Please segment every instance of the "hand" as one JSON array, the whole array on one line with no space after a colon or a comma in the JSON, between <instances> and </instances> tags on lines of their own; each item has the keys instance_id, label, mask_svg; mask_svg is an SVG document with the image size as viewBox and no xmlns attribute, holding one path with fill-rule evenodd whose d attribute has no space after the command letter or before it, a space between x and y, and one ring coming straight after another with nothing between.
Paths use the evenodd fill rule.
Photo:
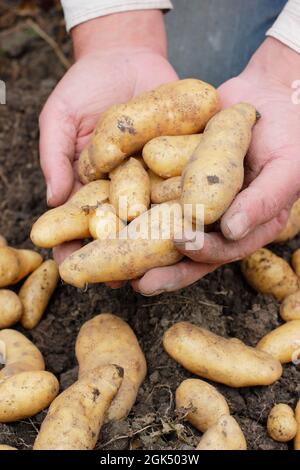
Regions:
<instances>
[{"instance_id":1,"label":"hand","mask_svg":"<svg viewBox=\"0 0 300 470\"><path fill-rule=\"evenodd\" d=\"M219 90L222 106L227 107L240 101L247 101L255 105L262 116L254 129L252 142L245 163L245 181L244 188L221 219L221 232L206 233L203 250L185 252L182 244L177 243L177 248L190 259L171 267L159 268L148 272L139 280L133 282L134 288L145 295L153 295L158 292L176 290L196 281L219 266L242 258L274 240L286 223L290 207L300 194L300 108L292 100L292 83L300 77L300 55L273 38L268 38L258 50L243 73L222 85Z\"/></svg>"},{"instance_id":2,"label":"hand","mask_svg":"<svg viewBox=\"0 0 300 470\"><path fill-rule=\"evenodd\" d=\"M68 71L50 96L40 116L40 152L41 164L47 185L47 197L48 205L53 207L63 204L74 191L80 187L76 174L76 164L81 151L88 142L102 112L112 105L130 100L134 96L177 78L176 73L166 59L166 40L162 14L159 10L121 13L89 21L80 25L72 30L75 56L75 63ZM54 249L54 257L59 263L73 251L79 248L81 242L70 242Z\"/></svg>"}]
</instances>

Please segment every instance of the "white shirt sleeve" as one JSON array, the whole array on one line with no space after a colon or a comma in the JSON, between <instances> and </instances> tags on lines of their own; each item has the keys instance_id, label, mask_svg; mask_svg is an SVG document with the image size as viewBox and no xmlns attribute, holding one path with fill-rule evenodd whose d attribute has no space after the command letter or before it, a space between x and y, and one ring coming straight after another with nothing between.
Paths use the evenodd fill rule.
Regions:
<instances>
[{"instance_id":1,"label":"white shirt sleeve","mask_svg":"<svg viewBox=\"0 0 300 470\"><path fill-rule=\"evenodd\" d=\"M61 0L62 6L63 7L66 25L68 31L73 27L88 20L114 13L137 10L152 9L172 9L172 4L170 0Z\"/></svg>"},{"instance_id":2,"label":"white shirt sleeve","mask_svg":"<svg viewBox=\"0 0 300 470\"><path fill-rule=\"evenodd\" d=\"M299 53L300 53L300 0L289 0L277 19L271 28L266 32L267 36L271 36L277 39Z\"/></svg>"}]
</instances>

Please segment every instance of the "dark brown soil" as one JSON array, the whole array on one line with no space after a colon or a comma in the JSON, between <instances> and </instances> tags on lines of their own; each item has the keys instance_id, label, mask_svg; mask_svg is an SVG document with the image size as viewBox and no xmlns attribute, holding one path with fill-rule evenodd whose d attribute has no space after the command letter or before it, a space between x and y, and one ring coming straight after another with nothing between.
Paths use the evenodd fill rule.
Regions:
<instances>
[{"instance_id":1,"label":"dark brown soil","mask_svg":"<svg viewBox=\"0 0 300 470\"><path fill-rule=\"evenodd\" d=\"M162 336L164 331L176 321L188 320L224 336L235 336L253 346L267 332L280 324L278 312L278 303L271 298L256 294L243 280L238 264L226 266L189 288L173 294L147 298L135 294L129 286L116 291L103 286L91 287L85 293L63 284L59 286L40 325L27 335L43 352L49 370L57 375L63 389L76 380L77 367L74 352L74 343L80 327L84 321L101 312L112 312L127 320L137 334L148 361L148 375L141 389L136 403L129 416L124 422L112 424L104 427L97 449L125 449L129 448L156 449L191 448L197 444L200 435L180 417L176 416L174 409L174 392L182 379L191 375L167 356L162 347ZM46 98L65 71L50 47L40 38L25 26L26 17L17 16L12 6L0 19L0 61L1 79L7 83L7 106L0 105L0 231L15 247L32 247L28 235L33 221L46 209L44 181L38 164L38 114ZM266 418L272 406L280 401L295 406L300 392L300 368L293 365L286 365L282 379L272 386L263 388L256 387L238 390L216 385L228 400L232 413L240 423L246 435L249 449L289 449L288 445L274 442L266 434ZM22 449L30 449L46 411L33 418L12 424L0 424L0 442L12 445ZM65 33L60 10L56 8L38 13L34 18L45 31L56 39L64 53L70 55L70 42ZM300 243L300 239L275 249L288 259L291 253ZM4 2L0 2L0 9L3 14Z\"/></svg>"}]
</instances>

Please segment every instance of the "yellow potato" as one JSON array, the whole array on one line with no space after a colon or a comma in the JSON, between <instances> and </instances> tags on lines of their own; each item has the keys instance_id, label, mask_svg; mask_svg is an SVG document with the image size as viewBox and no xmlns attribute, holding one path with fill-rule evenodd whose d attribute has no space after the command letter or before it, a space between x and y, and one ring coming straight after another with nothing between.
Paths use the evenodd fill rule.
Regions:
<instances>
[{"instance_id":1,"label":"yellow potato","mask_svg":"<svg viewBox=\"0 0 300 470\"><path fill-rule=\"evenodd\" d=\"M148 209L150 204L150 182L149 177L146 171L138 160L134 158L130 158L112 171L109 176L111 177L109 196L110 203L114 206L117 214L121 219L130 221L137 217Z\"/></svg>"},{"instance_id":2,"label":"yellow potato","mask_svg":"<svg viewBox=\"0 0 300 470\"><path fill-rule=\"evenodd\" d=\"M86 373L97 367L113 364L120 366L124 371L124 377L120 388L109 409L108 413L107 420L120 420L127 416L135 402L139 388L145 377L147 370L146 360L133 331L127 323L117 316L107 313L103 313L86 322L81 328L76 343L76 356L79 363L79 378L84 377Z\"/></svg>"},{"instance_id":3,"label":"yellow potato","mask_svg":"<svg viewBox=\"0 0 300 470\"><path fill-rule=\"evenodd\" d=\"M85 246L64 260L59 269L61 277L66 283L81 288L90 283L94 283L134 279L140 276L153 267L172 265L183 257L174 247L173 236L182 226L182 211L179 203L166 203L154 207L134 220L119 233L119 238L114 240L97 240Z\"/></svg>"},{"instance_id":4,"label":"yellow potato","mask_svg":"<svg viewBox=\"0 0 300 470\"><path fill-rule=\"evenodd\" d=\"M294 412L291 407L285 404L276 404L272 409L268 417L267 426L268 433L273 440L280 442L287 442L292 440L296 436L297 430L297 424Z\"/></svg>"},{"instance_id":5,"label":"yellow potato","mask_svg":"<svg viewBox=\"0 0 300 470\"><path fill-rule=\"evenodd\" d=\"M21 288L19 294L23 307L23 314L21 318L21 323L24 328L31 329L35 327L39 322L57 285L59 278L58 266L54 260L47 260L37 269L30 275Z\"/></svg>"},{"instance_id":6,"label":"yellow potato","mask_svg":"<svg viewBox=\"0 0 300 470\"><path fill-rule=\"evenodd\" d=\"M192 205L194 219L197 219L197 206L204 205L204 221L205 225L213 223L220 219L242 187L244 178L244 169L243 162L251 140L251 131L257 119L256 109L251 105L246 103L240 103L220 112L211 119L206 127L200 143L192 155L182 174L182 194L181 201L183 205L188 204Z\"/></svg>"},{"instance_id":7,"label":"yellow potato","mask_svg":"<svg viewBox=\"0 0 300 470\"><path fill-rule=\"evenodd\" d=\"M8 328L16 323L20 320L22 314L23 308L21 301L19 297L15 292L5 289L0 289L0 330L4 328Z\"/></svg>"},{"instance_id":8,"label":"yellow potato","mask_svg":"<svg viewBox=\"0 0 300 470\"><path fill-rule=\"evenodd\" d=\"M95 239L101 239L116 238L117 233L125 227L125 224L116 214L115 208L111 204L106 203L100 204L97 208L90 210L89 219L89 229L91 236Z\"/></svg>"},{"instance_id":9,"label":"yellow potato","mask_svg":"<svg viewBox=\"0 0 300 470\"><path fill-rule=\"evenodd\" d=\"M292 294L291 294L285 298L280 307L280 313L281 317L284 321L299 320L300 320L300 290L297 290L297 291Z\"/></svg>"},{"instance_id":10,"label":"yellow potato","mask_svg":"<svg viewBox=\"0 0 300 470\"><path fill-rule=\"evenodd\" d=\"M7 246L7 242L5 238L5 236L4 238L1 234L0 237L0 247L2 247Z\"/></svg>"},{"instance_id":11,"label":"yellow potato","mask_svg":"<svg viewBox=\"0 0 300 470\"><path fill-rule=\"evenodd\" d=\"M205 126L208 121L219 109L219 99L216 91L211 85L195 79L186 79L162 85L156 89L142 94L127 103L113 106L103 113L98 123L88 146L88 150L84 149L84 155L79 158L85 161L85 165L80 161L79 172L82 182L93 176L93 168L102 172L108 172L117 166L127 157L141 150L147 142L156 137L163 135L182 135L199 133Z\"/></svg>"},{"instance_id":12,"label":"yellow potato","mask_svg":"<svg viewBox=\"0 0 300 470\"><path fill-rule=\"evenodd\" d=\"M208 429L202 437L196 449L199 450L213 451L214 450L222 451L239 450L247 450L247 444L243 433L238 423L233 417L228 415L224 415L213 425Z\"/></svg>"},{"instance_id":13,"label":"yellow potato","mask_svg":"<svg viewBox=\"0 0 300 470\"><path fill-rule=\"evenodd\" d=\"M157 181L152 180L151 189L151 202L155 204L167 202L173 200L179 199L181 195L182 191L181 182L181 177L179 176L166 179L161 179L161 181L155 180Z\"/></svg>"},{"instance_id":14,"label":"yellow potato","mask_svg":"<svg viewBox=\"0 0 300 470\"><path fill-rule=\"evenodd\" d=\"M8 445L0 444L0 451L11 451L18 450L14 447L12 447Z\"/></svg>"},{"instance_id":15,"label":"yellow potato","mask_svg":"<svg viewBox=\"0 0 300 470\"><path fill-rule=\"evenodd\" d=\"M114 365L108 365L106 366L92 370L59 395L53 402L50 407L47 415L41 426L40 431L35 441L33 450L92 450L95 446L108 409L122 382L123 372L121 368Z\"/></svg>"},{"instance_id":16,"label":"yellow potato","mask_svg":"<svg viewBox=\"0 0 300 470\"><path fill-rule=\"evenodd\" d=\"M183 409L190 410L186 416L186 419L197 429L202 432L204 432L218 421L221 416L231 413L225 398L218 391L215 387L199 379L185 379L179 386L176 391L176 406L177 410Z\"/></svg>"},{"instance_id":17,"label":"yellow potato","mask_svg":"<svg viewBox=\"0 0 300 470\"><path fill-rule=\"evenodd\" d=\"M296 275L287 262L282 258L276 255L266 248L262 248L242 260L241 265L242 272L250 285L259 292L266 294L270 294L280 301L289 295L297 291L300 287L300 282Z\"/></svg>"},{"instance_id":18,"label":"yellow potato","mask_svg":"<svg viewBox=\"0 0 300 470\"><path fill-rule=\"evenodd\" d=\"M42 256L38 253L32 250L20 249L15 250L19 259L19 272L17 277L14 281L13 284L18 282L31 273L39 267L43 261Z\"/></svg>"},{"instance_id":19,"label":"yellow potato","mask_svg":"<svg viewBox=\"0 0 300 470\"><path fill-rule=\"evenodd\" d=\"M143 158L149 168L156 174L163 178L169 178L181 175L184 168L188 162L190 157L193 153L200 142L202 134L196 134L192 135L172 136L162 136L153 139L144 146L143 151Z\"/></svg>"},{"instance_id":20,"label":"yellow potato","mask_svg":"<svg viewBox=\"0 0 300 470\"><path fill-rule=\"evenodd\" d=\"M295 417L297 424L297 432L294 441L294 449L296 450L300 450L300 400L298 400L298 401L295 412Z\"/></svg>"},{"instance_id":21,"label":"yellow potato","mask_svg":"<svg viewBox=\"0 0 300 470\"><path fill-rule=\"evenodd\" d=\"M299 232L300 230L300 199L298 199L293 205L291 209L288 221L285 227L276 238L273 243L278 243L287 241L294 238Z\"/></svg>"},{"instance_id":22,"label":"yellow potato","mask_svg":"<svg viewBox=\"0 0 300 470\"><path fill-rule=\"evenodd\" d=\"M89 147L86 147L81 153L79 161L77 170L80 177L81 182L85 185L93 181L104 179L106 175L97 169L94 165L90 163L89 151Z\"/></svg>"},{"instance_id":23,"label":"yellow potato","mask_svg":"<svg viewBox=\"0 0 300 470\"><path fill-rule=\"evenodd\" d=\"M99 204L107 200L109 196L109 181L99 180L88 184L84 186L76 193L62 206L52 209L43 214L34 224L31 231L31 240L37 246L45 248L51 248L67 241L71 241L77 239L83 239L90 236L89 229L89 209L95 207Z\"/></svg>"},{"instance_id":24,"label":"yellow potato","mask_svg":"<svg viewBox=\"0 0 300 470\"><path fill-rule=\"evenodd\" d=\"M0 287L5 287L9 285L15 284L25 277L37 268L41 264L43 260L41 256L37 253L31 250L21 249L15 249L7 246L0 248Z\"/></svg>"},{"instance_id":25,"label":"yellow potato","mask_svg":"<svg viewBox=\"0 0 300 470\"><path fill-rule=\"evenodd\" d=\"M298 277L300 278L300 249L298 249L293 253L291 261L293 268L295 271Z\"/></svg>"},{"instance_id":26,"label":"yellow potato","mask_svg":"<svg viewBox=\"0 0 300 470\"><path fill-rule=\"evenodd\" d=\"M292 320L273 330L262 338L256 346L259 350L267 352L277 359L282 363L295 362L299 360L300 356L300 320Z\"/></svg>"},{"instance_id":27,"label":"yellow potato","mask_svg":"<svg viewBox=\"0 0 300 470\"><path fill-rule=\"evenodd\" d=\"M54 375L48 372L39 370L30 370L32 371L21 372L11 376L0 382L0 422L5 423L19 420L33 416L49 406L57 394L59 389L59 385L58 381Z\"/></svg>"},{"instance_id":28,"label":"yellow potato","mask_svg":"<svg viewBox=\"0 0 300 470\"><path fill-rule=\"evenodd\" d=\"M281 363L267 353L248 346L235 338L228 339L217 335L205 329L187 322L181 322L174 325L165 332L163 340L163 344L166 351L171 357L189 371L199 376L233 387L245 387L259 385L270 385L280 378L282 374L282 368Z\"/></svg>"}]
</instances>

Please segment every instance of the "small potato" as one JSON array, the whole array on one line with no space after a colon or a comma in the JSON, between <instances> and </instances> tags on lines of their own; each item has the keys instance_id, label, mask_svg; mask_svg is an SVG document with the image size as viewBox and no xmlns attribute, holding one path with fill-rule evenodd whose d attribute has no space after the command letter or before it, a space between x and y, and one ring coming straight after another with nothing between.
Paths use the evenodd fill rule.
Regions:
<instances>
[{"instance_id":1,"label":"small potato","mask_svg":"<svg viewBox=\"0 0 300 470\"><path fill-rule=\"evenodd\" d=\"M81 183L85 185L93 181L105 179L105 174L97 169L94 165L91 164L89 154L89 146L87 146L81 153L80 158L78 162L78 167L77 169L80 176Z\"/></svg>"},{"instance_id":2,"label":"small potato","mask_svg":"<svg viewBox=\"0 0 300 470\"><path fill-rule=\"evenodd\" d=\"M291 407L285 404L276 404L272 409L268 417L267 426L268 433L273 440L280 442L287 442L292 440L296 436L297 430L297 424L294 412Z\"/></svg>"},{"instance_id":3,"label":"small potato","mask_svg":"<svg viewBox=\"0 0 300 470\"><path fill-rule=\"evenodd\" d=\"M123 371L120 367L113 365L106 366L92 370L68 388L55 399L49 408L47 416L43 422L34 444L33 450L92 450L95 446L108 409L122 382Z\"/></svg>"},{"instance_id":4,"label":"small potato","mask_svg":"<svg viewBox=\"0 0 300 470\"><path fill-rule=\"evenodd\" d=\"M14 281L13 284L17 283L25 277L27 276L39 267L43 261L43 260L42 256L38 253L32 250L20 249L16 250L15 250L19 259L20 264L19 265L20 267L19 272L17 277Z\"/></svg>"},{"instance_id":5,"label":"small potato","mask_svg":"<svg viewBox=\"0 0 300 470\"><path fill-rule=\"evenodd\" d=\"M109 421L120 420L127 416L135 402L138 391L145 377L147 370L146 360L135 335L129 325L120 318L115 315L107 313L103 313L94 317L83 325L80 330L76 343L76 355L79 365L79 378L84 377L86 373L97 367L104 366L110 364L116 364L124 369L124 377L120 388L109 409L107 419Z\"/></svg>"},{"instance_id":6,"label":"small potato","mask_svg":"<svg viewBox=\"0 0 300 470\"><path fill-rule=\"evenodd\" d=\"M180 198L182 190L181 183L181 176L176 176L178 177L173 177L168 179L154 182L151 185L151 203L158 204L178 199Z\"/></svg>"},{"instance_id":7,"label":"small potato","mask_svg":"<svg viewBox=\"0 0 300 470\"><path fill-rule=\"evenodd\" d=\"M293 205L291 209L288 221L285 227L276 238L273 243L279 243L287 241L294 238L299 232L300 230L300 197Z\"/></svg>"},{"instance_id":8,"label":"small potato","mask_svg":"<svg viewBox=\"0 0 300 470\"><path fill-rule=\"evenodd\" d=\"M176 391L176 406L177 410L182 409L191 409L185 418L197 429L202 432L204 432L218 421L219 418L224 415L231 414L225 398L220 394L216 388L206 382L199 379L185 379L179 386Z\"/></svg>"},{"instance_id":9,"label":"small potato","mask_svg":"<svg viewBox=\"0 0 300 470\"><path fill-rule=\"evenodd\" d=\"M300 400L298 400L298 401L295 412L295 417L297 424L297 432L294 441L294 449L296 450L300 450Z\"/></svg>"},{"instance_id":10,"label":"small potato","mask_svg":"<svg viewBox=\"0 0 300 470\"><path fill-rule=\"evenodd\" d=\"M300 278L300 249L298 249L293 253L292 257L291 262L294 270L299 278Z\"/></svg>"},{"instance_id":11,"label":"small potato","mask_svg":"<svg viewBox=\"0 0 300 470\"><path fill-rule=\"evenodd\" d=\"M5 236L4 238L1 234L0 237L0 248L3 247L7 246L7 242L5 238Z\"/></svg>"},{"instance_id":12,"label":"small potato","mask_svg":"<svg viewBox=\"0 0 300 470\"><path fill-rule=\"evenodd\" d=\"M187 322L180 322L175 324L164 333L163 344L166 351L175 361L191 372L199 376L233 387L245 387L259 385L270 385L280 378L282 374L282 368L281 363L267 353L248 346L236 338L227 339L217 335L205 329Z\"/></svg>"},{"instance_id":13,"label":"small potato","mask_svg":"<svg viewBox=\"0 0 300 470\"><path fill-rule=\"evenodd\" d=\"M300 287L300 282L288 263L282 258L276 255L266 248L262 248L242 260L241 265L242 272L249 284L256 290L264 294L271 294L277 299L281 301L289 295L297 291Z\"/></svg>"},{"instance_id":14,"label":"small potato","mask_svg":"<svg viewBox=\"0 0 300 470\"><path fill-rule=\"evenodd\" d=\"M20 270L20 261L17 255L17 251L12 248L8 247L2 247L0 250L0 287L5 287L14 283L14 282L18 277Z\"/></svg>"},{"instance_id":15,"label":"small potato","mask_svg":"<svg viewBox=\"0 0 300 470\"><path fill-rule=\"evenodd\" d=\"M97 208L90 210L89 219L89 229L91 236L95 239L102 239L116 238L117 233L125 227L125 224L116 214L115 208L110 204L100 204Z\"/></svg>"},{"instance_id":16,"label":"small potato","mask_svg":"<svg viewBox=\"0 0 300 470\"><path fill-rule=\"evenodd\" d=\"M67 241L86 238L90 236L89 229L89 209L95 207L99 204L107 200L109 196L109 181L103 180L98 180L84 186L70 198L68 202L61 206L50 210L43 214L34 224L31 231L31 240L37 246L45 248L51 248Z\"/></svg>"},{"instance_id":17,"label":"small potato","mask_svg":"<svg viewBox=\"0 0 300 470\"><path fill-rule=\"evenodd\" d=\"M59 278L58 266L54 260L47 260L37 269L30 275L21 288L19 294L23 307L23 314L21 318L21 323L24 328L31 329L35 327L39 322L57 285Z\"/></svg>"},{"instance_id":18,"label":"small potato","mask_svg":"<svg viewBox=\"0 0 300 470\"><path fill-rule=\"evenodd\" d=\"M181 176L183 170L188 162L190 157L200 142L203 134L193 134L195 135L172 136L162 136L153 139L144 146L143 151L143 158L149 168L156 174L163 178L169 178L179 176Z\"/></svg>"},{"instance_id":19,"label":"small potato","mask_svg":"<svg viewBox=\"0 0 300 470\"><path fill-rule=\"evenodd\" d=\"M59 383L55 376L49 372L33 370L28 372L21 372L11 376L0 382L0 422L3 423L16 421L33 416L49 406L59 391Z\"/></svg>"},{"instance_id":20,"label":"small potato","mask_svg":"<svg viewBox=\"0 0 300 470\"><path fill-rule=\"evenodd\" d=\"M16 323L20 320L23 311L23 307L19 297L16 293L10 290L4 289L0 289L0 329L8 328Z\"/></svg>"},{"instance_id":21,"label":"small potato","mask_svg":"<svg viewBox=\"0 0 300 470\"><path fill-rule=\"evenodd\" d=\"M204 450L211 451L216 450L220 451L241 450L247 450L247 444L243 433L238 423L233 417L228 415L224 415L212 426L208 429L202 437L196 449L199 450Z\"/></svg>"},{"instance_id":22,"label":"small potato","mask_svg":"<svg viewBox=\"0 0 300 470\"><path fill-rule=\"evenodd\" d=\"M0 451L11 451L18 450L14 447L12 447L8 445L0 444Z\"/></svg>"},{"instance_id":23,"label":"small potato","mask_svg":"<svg viewBox=\"0 0 300 470\"><path fill-rule=\"evenodd\" d=\"M300 320L292 320L271 331L260 340L256 347L261 351L265 351L277 359L283 364L285 363L298 361L300 357Z\"/></svg>"},{"instance_id":24,"label":"small potato","mask_svg":"<svg viewBox=\"0 0 300 470\"><path fill-rule=\"evenodd\" d=\"M285 298L280 307L280 313L281 317L284 321L299 320L300 320L300 290L297 290L295 293L291 294Z\"/></svg>"}]
</instances>

